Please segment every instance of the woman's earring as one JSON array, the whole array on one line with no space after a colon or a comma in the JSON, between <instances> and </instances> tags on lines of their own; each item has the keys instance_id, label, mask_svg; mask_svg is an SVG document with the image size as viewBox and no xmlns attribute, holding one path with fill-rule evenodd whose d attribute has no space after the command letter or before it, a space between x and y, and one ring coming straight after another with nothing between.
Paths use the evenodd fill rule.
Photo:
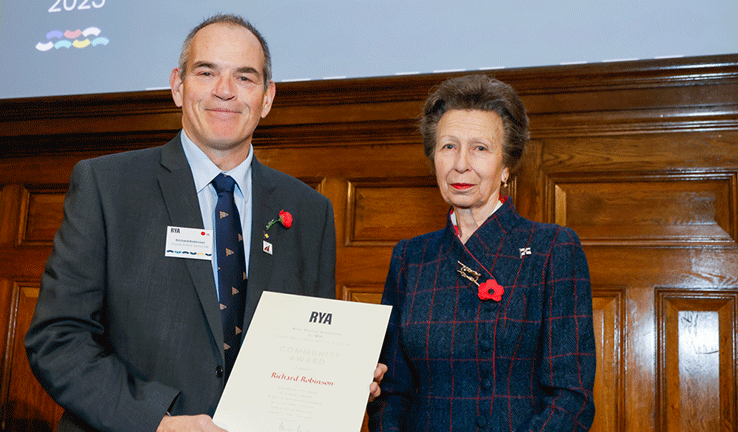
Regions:
<instances>
[{"instance_id":1,"label":"woman's earring","mask_svg":"<svg viewBox=\"0 0 738 432\"><path fill-rule=\"evenodd\" d=\"M503 181L503 185L506 190L508 188L508 184L507 179Z\"/></svg>"}]
</instances>

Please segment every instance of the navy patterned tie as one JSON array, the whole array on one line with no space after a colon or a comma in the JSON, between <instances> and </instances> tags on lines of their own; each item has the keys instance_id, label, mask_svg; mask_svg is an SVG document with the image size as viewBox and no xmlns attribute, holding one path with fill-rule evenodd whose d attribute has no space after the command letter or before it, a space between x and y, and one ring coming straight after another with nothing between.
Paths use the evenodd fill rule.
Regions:
<instances>
[{"instance_id":1,"label":"navy patterned tie","mask_svg":"<svg viewBox=\"0 0 738 432\"><path fill-rule=\"evenodd\" d=\"M236 358L241 344L247 282L245 266L245 258L242 231L240 217L233 196L235 182L232 178L221 173L212 182L218 194L218 199L215 209L215 232L218 272L220 307L222 316L224 336L225 363L225 376L227 381Z\"/></svg>"}]
</instances>

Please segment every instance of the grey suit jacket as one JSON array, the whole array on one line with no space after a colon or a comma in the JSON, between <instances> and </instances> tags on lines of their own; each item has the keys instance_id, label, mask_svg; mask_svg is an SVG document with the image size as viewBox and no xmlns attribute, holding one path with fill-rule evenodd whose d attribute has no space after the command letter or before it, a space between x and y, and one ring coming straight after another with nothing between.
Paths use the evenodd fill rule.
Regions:
<instances>
[{"instance_id":1,"label":"grey suit jacket","mask_svg":"<svg viewBox=\"0 0 738 432\"><path fill-rule=\"evenodd\" d=\"M116 154L79 162L74 168L64 206L64 218L45 269L35 313L25 340L30 365L39 382L66 411L58 430L154 431L167 411L174 415L213 414L223 389L223 335L212 268L210 261L164 257L167 226L202 228L203 224L191 172L178 136L163 147ZM300 181L260 164L254 157L252 165L253 195L253 215L247 303L243 326L248 327L261 294L264 290L335 298L335 230L331 202ZM284 209L295 218L289 230L278 223L269 230L273 256L261 251L265 225Z\"/></svg>"}]
</instances>

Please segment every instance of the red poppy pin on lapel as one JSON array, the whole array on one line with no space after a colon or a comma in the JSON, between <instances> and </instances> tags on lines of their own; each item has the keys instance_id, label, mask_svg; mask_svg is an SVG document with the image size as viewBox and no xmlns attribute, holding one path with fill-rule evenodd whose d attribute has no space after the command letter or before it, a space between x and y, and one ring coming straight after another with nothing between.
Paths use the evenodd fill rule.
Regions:
<instances>
[{"instance_id":1,"label":"red poppy pin on lapel","mask_svg":"<svg viewBox=\"0 0 738 432\"><path fill-rule=\"evenodd\" d=\"M457 271L463 277L474 283L478 288L478 295L481 300L491 300L500 302L505 288L498 284L494 278L491 278L481 284L478 283L478 280L481 275L461 262L457 261L460 267Z\"/></svg>"},{"instance_id":2,"label":"red poppy pin on lapel","mask_svg":"<svg viewBox=\"0 0 738 432\"><path fill-rule=\"evenodd\" d=\"M478 286L478 295L481 300L493 300L498 302L501 301L502 295L504 292L504 288L500 285L499 285L495 279L489 279L485 282L484 282Z\"/></svg>"},{"instance_id":3,"label":"red poppy pin on lapel","mask_svg":"<svg viewBox=\"0 0 738 432\"><path fill-rule=\"evenodd\" d=\"M262 251L271 255L273 254L273 245L269 242L265 240L269 238L269 234L266 232L277 222L279 222L287 229L291 228L293 221L292 215L288 212L281 210L279 213L279 217L270 221L266 226L264 232L263 246Z\"/></svg>"}]
</instances>

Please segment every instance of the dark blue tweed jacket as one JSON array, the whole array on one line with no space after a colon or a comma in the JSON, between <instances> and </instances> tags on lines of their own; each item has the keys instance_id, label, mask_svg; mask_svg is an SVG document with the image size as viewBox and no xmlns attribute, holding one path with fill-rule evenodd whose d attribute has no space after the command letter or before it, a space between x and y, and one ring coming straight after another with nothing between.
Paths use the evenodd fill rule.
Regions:
<instances>
[{"instance_id":1,"label":"dark blue tweed jacket","mask_svg":"<svg viewBox=\"0 0 738 432\"><path fill-rule=\"evenodd\" d=\"M592 392L595 374L595 346L592 317L592 300L587 262L577 235L569 228L525 220L517 212L509 199L463 245L449 220L445 229L398 243L394 250L382 302L394 306L380 361L389 366L381 386L383 395L369 406L370 431L434 432L439 431L586 431L591 425L595 411ZM490 272L505 290L500 302L479 299L477 286L457 273L458 260L481 274L480 283L487 280Z\"/></svg>"}]
</instances>

